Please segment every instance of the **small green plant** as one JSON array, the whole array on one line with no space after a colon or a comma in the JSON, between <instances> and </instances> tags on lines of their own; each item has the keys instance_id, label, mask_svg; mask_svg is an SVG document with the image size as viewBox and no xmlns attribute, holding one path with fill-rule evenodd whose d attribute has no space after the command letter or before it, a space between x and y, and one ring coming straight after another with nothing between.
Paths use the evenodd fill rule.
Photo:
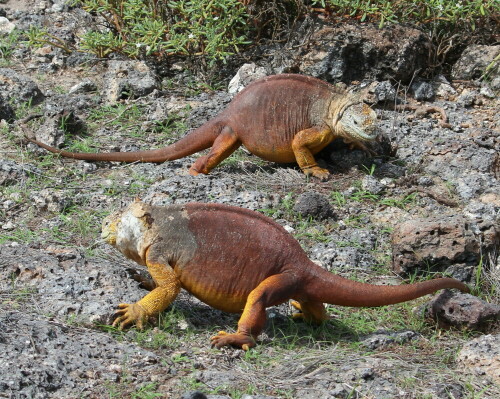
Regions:
<instances>
[{"instance_id":1,"label":"small green plant","mask_svg":"<svg viewBox=\"0 0 500 399\"><path fill-rule=\"evenodd\" d=\"M325 231L323 225L317 225L312 217L309 217L304 219L300 217L298 223L296 227L296 233L294 233L294 237L297 239L307 238L317 242L330 242L331 238Z\"/></svg>"},{"instance_id":2,"label":"small green plant","mask_svg":"<svg viewBox=\"0 0 500 399\"><path fill-rule=\"evenodd\" d=\"M338 207L342 207L345 206L346 202L346 198L344 194L342 192L338 191L334 191L331 193L331 197L335 203Z\"/></svg>"},{"instance_id":3,"label":"small green plant","mask_svg":"<svg viewBox=\"0 0 500 399\"><path fill-rule=\"evenodd\" d=\"M371 164L370 168L365 165L362 165L362 166L365 170L365 171L369 176L373 176L374 172L375 172L376 166L375 164Z\"/></svg>"},{"instance_id":4,"label":"small green plant","mask_svg":"<svg viewBox=\"0 0 500 399\"><path fill-rule=\"evenodd\" d=\"M139 388L134 392L131 393L131 398L136 399L148 399L164 397L164 395L160 393L156 392L156 389L158 384L155 382L151 382L153 383L148 383Z\"/></svg>"},{"instance_id":5,"label":"small green plant","mask_svg":"<svg viewBox=\"0 0 500 399\"><path fill-rule=\"evenodd\" d=\"M392 198L384 198L379 201L380 204L388 206L396 207L402 209L407 209L407 207L412 205L413 203L414 205L417 198L417 193L412 193L406 196L405 195L402 199Z\"/></svg>"},{"instance_id":6,"label":"small green plant","mask_svg":"<svg viewBox=\"0 0 500 399\"><path fill-rule=\"evenodd\" d=\"M74 50L74 48L63 40L54 35L50 34L47 29L43 29L35 25L31 25L29 29L26 33L27 37L26 44L31 47L39 48L48 45L59 48L66 52L66 53L71 54Z\"/></svg>"},{"instance_id":7,"label":"small green plant","mask_svg":"<svg viewBox=\"0 0 500 399\"><path fill-rule=\"evenodd\" d=\"M148 0L81 0L84 10L101 15L107 22L107 29L103 31L91 31L82 37L82 48L101 57L105 57L112 53L120 53L132 58L156 57L160 58L175 54L201 58L210 68L217 60L222 60L237 51L241 45L247 43L246 34L247 30L246 11L242 3L237 0L203 0L199 1L189 0L159 2Z\"/></svg>"},{"instance_id":8,"label":"small green plant","mask_svg":"<svg viewBox=\"0 0 500 399\"><path fill-rule=\"evenodd\" d=\"M14 30L7 35L0 35L0 66L8 66L13 55L14 51L19 44L21 35L18 30Z\"/></svg>"}]
</instances>

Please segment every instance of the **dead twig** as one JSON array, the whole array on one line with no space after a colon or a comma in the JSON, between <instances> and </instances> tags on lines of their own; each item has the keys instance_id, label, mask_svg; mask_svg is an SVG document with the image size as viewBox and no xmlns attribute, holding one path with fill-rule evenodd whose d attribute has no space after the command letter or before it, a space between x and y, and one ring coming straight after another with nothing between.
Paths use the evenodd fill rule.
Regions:
<instances>
[{"instance_id":1,"label":"dead twig","mask_svg":"<svg viewBox=\"0 0 500 399\"><path fill-rule=\"evenodd\" d=\"M442 204L452 207L458 207L459 204L455 201L444 197L430 190L420 187L414 187L414 188L409 189L408 194L417 193L423 194L433 199Z\"/></svg>"}]
</instances>

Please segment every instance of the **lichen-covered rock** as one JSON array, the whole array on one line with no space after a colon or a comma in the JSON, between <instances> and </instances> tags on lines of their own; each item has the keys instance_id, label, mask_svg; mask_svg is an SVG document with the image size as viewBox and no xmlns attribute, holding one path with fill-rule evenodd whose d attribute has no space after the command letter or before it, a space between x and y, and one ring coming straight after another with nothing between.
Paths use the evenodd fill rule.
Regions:
<instances>
[{"instance_id":1,"label":"lichen-covered rock","mask_svg":"<svg viewBox=\"0 0 500 399\"><path fill-rule=\"evenodd\" d=\"M428 55L432 45L428 37L420 30L399 25L389 25L380 29L375 26L344 23L339 25L330 24L319 20L307 18L292 34L292 41L287 43L287 50L276 51L273 65L275 73L292 72L299 72L333 82L343 82L348 84L353 81L372 80L392 80L408 82L414 77L416 71L428 68ZM304 36L309 39L304 46ZM292 45L297 44L296 48Z\"/></svg>"},{"instance_id":2,"label":"lichen-covered rock","mask_svg":"<svg viewBox=\"0 0 500 399\"><path fill-rule=\"evenodd\" d=\"M117 304L139 300L145 293L130 276L125 267L109 262L85 259L78 251L55 249L49 252L32 249L19 245L0 245L0 289L7 293L15 289L34 289L43 300L38 302L38 310L44 314L52 314L62 318L71 316L82 322L88 323L97 322L108 325L112 320ZM16 276L15 286L12 283L12 276Z\"/></svg>"},{"instance_id":3,"label":"lichen-covered rock","mask_svg":"<svg viewBox=\"0 0 500 399\"><path fill-rule=\"evenodd\" d=\"M6 17L2 16L0 16L0 34L8 34L12 32L16 27L16 25L8 20Z\"/></svg>"},{"instance_id":4,"label":"lichen-covered rock","mask_svg":"<svg viewBox=\"0 0 500 399\"><path fill-rule=\"evenodd\" d=\"M44 96L36 83L32 79L9 68L0 68L0 92L18 106L25 103L29 103L33 106L38 104L44 100Z\"/></svg>"},{"instance_id":5,"label":"lichen-covered rock","mask_svg":"<svg viewBox=\"0 0 500 399\"><path fill-rule=\"evenodd\" d=\"M293 210L301 215L306 218L308 217L312 217L316 219L326 219L333 216L334 212L332 207L327 197L319 193L311 191L299 195L295 202Z\"/></svg>"},{"instance_id":6,"label":"lichen-covered rock","mask_svg":"<svg viewBox=\"0 0 500 399\"><path fill-rule=\"evenodd\" d=\"M242 90L251 83L256 80L265 77L267 74L265 68L259 67L253 63L248 63L241 66L238 70L234 77L230 80L228 87L228 92L231 94L235 94Z\"/></svg>"},{"instance_id":7,"label":"lichen-covered rock","mask_svg":"<svg viewBox=\"0 0 500 399\"><path fill-rule=\"evenodd\" d=\"M443 270L452 265L476 265L480 258L480 244L472 231L470 223L461 216L451 216L441 217L437 216L429 218L420 218L404 221L395 227L392 236L392 244L393 250L392 267L394 271L400 274L410 274L416 271Z\"/></svg>"},{"instance_id":8,"label":"lichen-covered rock","mask_svg":"<svg viewBox=\"0 0 500 399\"><path fill-rule=\"evenodd\" d=\"M112 336L89 329L72 327L25 312L12 311L0 313L0 340L2 347L0 354L0 392L11 398L31 398L36 399L61 398L74 398L76 392L93 392L92 397L106 397L108 392L106 386L119 380L122 373L122 365L126 362L127 373L130 379L140 373L150 373L159 366L160 359L153 353L143 349L133 343L117 342Z\"/></svg>"},{"instance_id":9,"label":"lichen-covered rock","mask_svg":"<svg viewBox=\"0 0 500 399\"><path fill-rule=\"evenodd\" d=\"M137 98L145 96L151 93L158 88L158 80L155 73L142 61L110 61L108 65L108 70L104 77L105 88L104 89L108 101L112 103L125 98Z\"/></svg>"},{"instance_id":10,"label":"lichen-covered rock","mask_svg":"<svg viewBox=\"0 0 500 399\"><path fill-rule=\"evenodd\" d=\"M490 45L471 45L465 49L457 62L452 66L452 79L478 79L484 74L486 69L500 53L500 45L488 46ZM492 72L498 74L498 63L496 69Z\"/></svg>"},{"instance_id":11,"label":"lichen-covered rock","mask_svg":"<svg viewBox=\"0 0 500 399\"><path fill-rule=\"evenodd\" d=\"M392 85L390 81L385 81L381 82L376 82L372 90L376 98L376 102L392 101L390 102L396 101L397 95L396 88Z\"/></svg>"},{"instance_id":12,"label":"lichen-covered rock","mask_svg":"<svg viewBox=\"0 0 500 399\"><path fill-rule=\"evenodd\" d=\"M73 198L68 195L64 193L59 191L55 191L51 189L44 189L40 191L32 194L31 197L34 205L39 209L43 211L47 211L55 213L60 213L69 208L73 203Z\"/></svg>"},{"instance_id":13,"label":"lichen-covered rock","mask_svg":"<svg viewBox=\"0 0 500 399\"><path fill-rule=\"evenodd\" d=\"M403 331L378 331L367 336L362 338L361 345L369 350L373 350L393 344L402 344L419 338L419 334L413 331L409 330Z\"/></svg>"},{"instance_id":14,"label":"lichen-covered rock","mask_svg":"<svg viewBox=\"0 0 500 399\"><path fill-rule=\"evenodd\" d=\"M377 195L382 193L386 188L385 184L384 184L379 180L373 176L372 175L368 175L362 178L361 185L362 189L368 192L369 193Z\"/></svg>"},{"instance_id":15,"label":"lichen-covered rock","mask_svg":"<svg viewBox=\"0 0 500 399\"><path fill-rule=\"evenodd\" d=\"M449 290L446 290L434 296L425 306L425 312L426 316L436 322L442 327L449 327L466 328L470 330L475 330L490 331L500 326L500 306L488 303L470 294L458 293Z\"/></svg>"},{"instance_id":16,"label":"lichen-covered rock","mask_svg":"<svg viewBox=\"0 0 500 399\"><path fill-rule=\"evenodd\" d=\"M15 113L13 109L3 96L0 95L0 120L4 120L7 122L11 123L15 118Z\"/></svg>"},{"instance_id":17,"label":"lichen-covered rock","mask_svg":"<svg viewBox=\"0 0 500 399\"><path fill-rule=\"evenodd\" d=\"M470 373L474 374L477 376L487 375L498 384L500 384L500 334L494 335L486 335L476 338L465 344L458 354L457 361L459 365Z\"/></svg>"},{"instance_id":18,"label":"lichen-covered rock","mask_svg":"<svg viewBox=\"0 0 500 399\"><path fill-rule=\"evenodd\" d=\"M419 101L426 100L431 100L434 98L435 94L433 86L431 83L423 81L417 81L412 84L410 88L413 93L414 98Z\"/></svg>"},{"instance_id":19,"label":"lichen-covered rock","mask_svg":"<svg viewBox=\"0 0 500 399\"><path fill-rule=\"evenodd\" d=\"M324 243L318 243L309 250L308 253L312 260L316 261L328 270L336 272L351 272L354 270L369 270L377 266L377 262L373 254L373 250L377 242L377 235L372 232L367 230L346 228L345 230L334 231L330 235L328 242Z\"/></svg>"},{"instance_id":20,"label":"lichen-covered rock","mask_svg":"<svg viewBox=\"0 0 500 399\"><path fill-rule=\"evenodd\" d=\"M80 94L84 93L93 92L97 90L97 86L94 81L88 78L85 78L80 82L70 88L69 93L70 94Z\"/></svg>"},{"instance_id":21,"label":"lichen-covered rock","mask_svg":"<svg viewBox=\"0 0 500 399\"><path fill-rule=\"evenodd\" d=\"M84 122L76 116L73 112L69 112L64 110L53 112L47 112L43 124L36 130L35 137L37 140L54 147L59 147L65 142L65 133L80 133L84 128Z\"/></svg>"},{"instance_id":22,"label":"lichen-covered rock","mask_svg":"<svg viewBox=\"0 0 500 399\"><path fill-rule=\"evenodd\" d=\"M184 174L174 175L160 182L153 184L149 190L149 194L143 199L147 202L150 202L155 205L163 205L175 203L200 202L214 202L241 206L253 210L272 208L278 206L281 197L272 193L265 193L247 188L244 183L237 183L233 180L227 177L223 177L216 172L208 175L191 176L187 174L187 168L184 168ZM188 160L184 160L179 163L187 166L192 161Z\"/></svg>"},{"instance_id":23,"label":"lichen-covered rock","mask_svg":"<svg viewBox=\"0 0 500 399\"><path fill-rule=\"evenodd\" d=\"M452 180L466 175L472 173L490 173L494 171L497 164L497 152L493 149L484 147L467 140L460 140L450 137L450 140L439 141L437 140L428 146L422 163L425 171L431 174L439 176L446 180Z\"/></svg>"},{"instance_id":24,"label":"lichen-covered rock","mask_svg":"<svg viewBox=\"0 0 500 399\"><path fill-rule=\"evenodd\" d=\"M0 186L5 185L15 184L20 182L24 179L31 173L37 173L41 174L40 170L32 165L28 164L18 164L17 162L8 160L0 160Z\"/></svg>"}]
</instances>

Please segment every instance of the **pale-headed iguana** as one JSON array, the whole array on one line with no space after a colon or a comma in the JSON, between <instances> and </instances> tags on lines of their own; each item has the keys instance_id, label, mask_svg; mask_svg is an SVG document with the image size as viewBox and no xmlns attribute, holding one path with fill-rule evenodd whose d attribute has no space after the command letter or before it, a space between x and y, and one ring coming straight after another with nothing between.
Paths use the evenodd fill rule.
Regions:
<instances>
[{"instance_id":1,"label":"pale-headed iguana","mask_svg":"<svg viewBox=\"0 0 500 399\"><path fill-rule=\"evenodd\" d=\"M328 319L323 303L345 306L374 307L407 301L444 288L455 288L468 293L467 285L451 278L441 278L413 284L396 286L374 285L352 281L331 273L312 262L295 239L273 220L256 212L241 208L218 204L192 203L162 207L148 205L138 200L124 209L107 217L103 222L102 237L129 258L147 267L157 287L136 303L119 305L118 315L113 325L122 328L134 324L140 329L149 316L155 315L167 308L183 288L214 308L229 312L242 313L236 333L219 332L211 341L217 347L231 345L246 349L255 346L256 339L264 327L267 307L280 304L292 299L292 304L300 311L294 315L310 322L320 323Z\"/></svg>"}]
</instances>

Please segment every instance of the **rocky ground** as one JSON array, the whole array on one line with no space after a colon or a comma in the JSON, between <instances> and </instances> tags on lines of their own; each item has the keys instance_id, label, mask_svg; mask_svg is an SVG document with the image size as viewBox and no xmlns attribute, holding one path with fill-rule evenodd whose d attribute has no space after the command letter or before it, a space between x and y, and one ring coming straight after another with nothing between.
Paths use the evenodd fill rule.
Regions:
<instances>
[{"instance_id":1,"label":"rocky ground","mask_svg":"<svg viewBox=\"0 0 500 399\"><path fill-rule=\"evenodd\" d=\"M415 28L390 27L380 30L369 26L345 25L339 27L308 19L291 35L288 43L254 49L227 64L225 85L209 89L194 78L185 63L170 64L166 75L144 62L117 59L101 61L80 53L67 54L51 45L36 49L19 44L0 69L0 106L2 157L0 164L0 398L25 398L241 398L500 398L500 261L498 256L500 208L500 118L498 114L500 79L494 72L486 82L477 80L500 51L499 46L470 46L451 70L450 76L436 75L433 80L414 78L426 65L425 56L431 42ZM99 240L100 223L105 215L137 197L159 205L195 201L224 203L254 209L276 220L298 239L311 258L329 270L350 278L378 284L399 284L446 274L469 283L475 296L448 291L409 303L376 309L327 308L333 319L319 328L291 320L288 303L268 310L268 323L255 350L211 349L208 338L220 330L234 330L238 317L212 309L185 293L144 331L118 331L109 327L117 303L136 301L144 295L144 271ZM375 157L335 142L317 157L333 174L326 183L308 179L293 165L268 164L240 149L208 176L189 176L188 168L198 155L158 165L79 162L52 156L22 138L26 133L52 145L79 150L125 151L163 147L219 112L242 86L261 76L285 72L306 73L362 92L379 114L380 139L371 144ZM6 2L1 29L27 29L32 23L50 27L54 35L77 41L70 34L83 30L91 17L58 1Z\"/></svg>"}]
</instances>

